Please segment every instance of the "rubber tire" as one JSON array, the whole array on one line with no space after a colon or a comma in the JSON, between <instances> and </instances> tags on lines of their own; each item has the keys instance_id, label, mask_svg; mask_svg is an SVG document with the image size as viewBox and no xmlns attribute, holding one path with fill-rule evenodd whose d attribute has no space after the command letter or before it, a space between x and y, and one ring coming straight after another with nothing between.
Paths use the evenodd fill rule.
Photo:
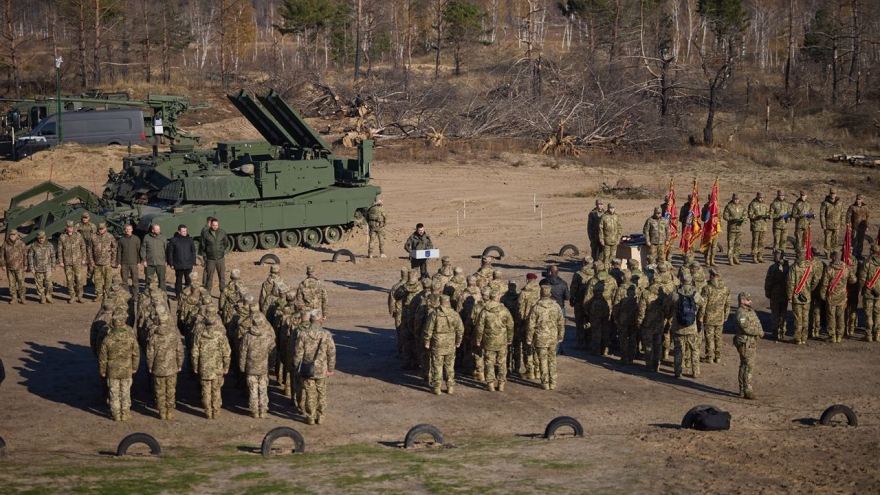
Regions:
<instances>
[{"instance_id":1,"label":"rubber tire","mask_svg":"<svg viewBox=\"0 0 880 495\"><path fill-rule=\"evenodd\" d=\"M271 448L274 442L281 438L291 438L294 442L294 453L303 453L305 450L305 441L301 434L295 429L288 427L276 427L268 432L264 438L261 445L261 454L265 457L271 456Z\"/></svg>"},{"instance_id":2,"label":"rubber tire","mask_svg":"<svg viewBox=\"0 0 880 495\"><path fill-rule=\"evenodd\" d=\"M1 358L0 361L0 385L4 381L6 376L5 369Z\"/></svg>"},{"instance_id":3,"label":"rubber tire","mask_svg":"<svg viewBox=\"0 0 880 495\"><path fill-rule=\"evenodd\" d=\"M249 252L255 249L257 244L257 240L255 234L240 234L236 237L235 244L238 250L242 252Z\"/></svg>"},{"instance_id":4,"label":"rubber tire","mask_svg":"<svg viewBox=\"0 0 880 495\"><path fill-rule=\"evenodd\" d=\"M285 248L291 248L299 246L302 240L302 236L300 230L292 229L294 230L282 231L280 234L280 245Z\"/></svg>"},{"instance_id":5,"label":"rubber tire","mask_svg":"<svg viewBox=\"0 0 880 495\"><path fill-rule=\"evenodd\" d=\"M571 427L574 431L574 436L583 438L584 434L583 428L580 422L574 418L567 416L560 416L550 421L545 429L544 436L545 439L551 439L559 428L567 426Z\"/></svg>"},{"instance_id":6,"label":"rubber tire","mask_svg":"<svg viewBox=\"0 0 880 495\"><path fill-rule=\"evenodd\" d=\"M125 456L130 446L134 444L143 443L149 447L152 455L157 456L161 455L161 448L157 440L152 436L146 433L132 433L124 438L120 443L117 449L116 455L120 457Z\"/></svg>"},{"instance_id":7,"label":"rubber tire","mask_svg":"<svg viewBox=\"0 0 880 495\"><path fill-rule=\"evenodd\" d=\"M493 252L497 253L497 259L502 259L505 255L504 250L497 246L491 245L484 249L482 253L482 257L486 257Z\"/></svg>"},{"instance_id":8,"label":"rubber tire","mask_svg":"<svg viewBox=\"0 0 880 495\"><path fill-rule=\"evenodd\" d=\"M342 241L345 233L344 229L340 226L329 226L325 227L323 235L325 243L330 245L335 244ZM331 231L333 234L331 237Z\"/></svg>"},{"instance_id":9,"label":"rubber tire","mask_svg":"<svg viewBox=\"0 0 880 495\"><path fill-rule=\"evenodd\" d=\"M434 442L440 445L444 445L445 441L442 434L437 427L430 424L420 424L411 428L407 433L404 442L405 448L413 448L415 445L415 438L426 433L433 438Z\"/></svg>"},{"instance_id":10,"label":"rubber tire","mask_svg":"<svg viewBox=\"0 0 880 495\"><path fill-rule=\"evenodd\" d=\"M568 244L563 246L557 255L561 257L566 256L567 251L572 251L572 256L580 256L580 251L576 246L572 244Z\"/></svg>"},{"instance_id":11,"label":"rubber tire","mask_svg":"<svg viewBox=\"0 0 880 495\"><path fill-rule=\"evenodd\" d=\"M302 244L308 247L313 247L317 246L322 243L323 236L320 230L316 228L308 228L303 231L302 236Z\"/></svg>"},{"instance_id":12,"label":"rubber tire","mask_svg":"<svg viewBox=\"0 0 880 495\"><path fill-rule=\"evenodd\" d=\"M348 256L350 262L356 263L356 258L354 254L350 250L346 249L340 249L335 252L332 258L332 262L337 262L340 256Z\"/></svg>"},{"instance_id":13,"label":"rubber tire","mask_svg":"<svg viewBox=\"0 0 880 495\"><path fill-rule=\"evenodd\" d=\"M842 414L846 417L848 425L854 427L858 426L858 420L856 414L850 407L841 404L837 404L826 409L820 417L819 424L824 425L829 425L833 417L837 416L838 414Z\"/></svg>"},{"instance_id":14,"label":"rubber tire","mask_svg":"<svg viewBox=\"0 0 880 495\"><path fill-rule=\"evenodd\" d=\"M711 408L717 409L717 407L712 405L699 405L690 409L685 415L682 420L681 424L681 428L688 429L693 429L694 425L695 416L696 412Z\"/></svg>"},{"instance_id":15,"label":"rubber tire","mask_svg":"<svg viewBox=\"0 0 880 495\"><path fill-rule=\"evenodd\" d=\"M266 265L269 260L275 265L279 265L281 262L277 255L271 253L263 255L257 264L261 266Z\"/></svg>"},{"instance_id":16,"label":"rubber tire","mask_svg":"<svg viewBox=\"0 0 880 495\"><path fill-rule=\"evenodd\" d=\"M272 231L265 231L257 234L259 247L265 250L272 249L278 246L279 242L279 233Z\"/></svg>"}]
</instances>

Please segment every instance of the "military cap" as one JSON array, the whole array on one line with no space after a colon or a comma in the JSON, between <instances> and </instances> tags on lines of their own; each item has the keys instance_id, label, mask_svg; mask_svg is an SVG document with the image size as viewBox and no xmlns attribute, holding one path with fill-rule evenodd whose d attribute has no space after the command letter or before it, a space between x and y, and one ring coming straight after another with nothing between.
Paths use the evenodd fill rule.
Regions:
<instances>
[{"instance_id":1,"label":"military cap","mask_svg":"<svg viewBox=\"0 0 880 495\"><path fill-rule=\"evenodd\" d=\"M785 194L783 190L777 190L777 196L784 196Z\"/></svg>"},{"instance_id":2,"label":"military cap","mask_svg":"<svg viewBox=\"0 0 880 495\"><path fill-rule=\"evenodd\" d=\"M90 218L90 216L89 212L83 212L81 216L81 218L85 218L86 219Z\"/></svg>"},{"instance_id":3,"label":"military cap","mask_svg":"<svg viewBox=\"0 0 880 495\"><path fill-rule=\"evenodd\" d=\"M652 264L653 263L655 259L654 255L649 253L646 257L646 262L647 260L648 264Z\"/></svg>"},{"instance_id":4,"label":"military cap","mask_svg":"<svg viewBox=\"0 0 880 495\"><path fill-rule=\"evenodd\" d=\"M290 291L290 287L285 283L284 282L280 282L277 286L278 291L283 294L284 293L286 293Z\"/></svg>"},{"instance_id":5,"label":"military cap","mask_svg":"<svg viewBox=\"0 0 880 495\"><path fill-rule=\"evenodd\" d=\"M463 268L461 267L455 267L453 271L455 275L456 274L462 274L463 272Z\"/></svg>"},{"instance_id":6,"label":"military cap","mask_svg":"<svg viewBox=\"0 0 880 495\"><path fill-rule=\"evenodd\" d=\"M432 280L427 278L423 279L422 278L421 283L422 287L426 289L431 287L432 285Z\"/></svg>"},{"instance_id":7,"label":"military cap","mask_svg":"<svg viewBox=\"0 0 880 495\"><path fill-rule=\"evenodd\" d=\"M253 302L255 298L254 298L253 294L249 293L246 293L242 295L242 301L249 303Z\"/></svg>"},{"instance_id":8,"label":"military cap","mask_svg":"<svg viewBox=\"0 0 880 495\"><path fill-rule=\"evenodd\" d=\"M692 285L693 283L693 279L692 275L686 272L683 272L680 278L682 285Z\"/></svg>"},{"instance_id":9,"label":"military cap","mask_svg":"<svg viewBox=\"0 0 880 495\"><path fill-rule=\"evenodd\" d=\"M291 302L296 300L296 296L295 292L291 291L288 291L285 295L285 299L287 302Z\"/></svg>"},{"instance_id":10,"label":"military cap","mask_svg":"<svg viewBox=\"0 0 880 495\"><path fill-rule=\"evenodd\" d=\"M799 192L799 196L805 196L807 195L806 191L802 190Z\"/></svg>"},{"instance_id":11,"label":"military cap","mask_svg":"<svg viewBox=\"0 0 880 495\"><path fill-rule=\"evenodd\" d=\"M440 300L441 304L444 303L450 303L451 299L449 295L445 295L445 294L440 296Z\"/></svg>"},{"instance_id":12,"label":"military cap","mask_svg":"<svg viewBox=\"0 0 880 495\"><path fill-rule=\"evenodd\" d=\"M116 325L124 324L127 318L126 315L120 314L114 314L112 317L112 322L115 326Z\"/></svg>"},{"instance_id":13,"label":"military cap","mask_svg":"<svg viewBox=\"0 0 880 495\"><path fill-rule=\"evenodd\" d=\"M666 263L662 262L660 262L659 264L658 262L657 270L662 273L664 273L668 271L668 267Z\"/></svg>"},{"instance_id":14,"label":"military cap","mask_svg":"<svg viewBox=\"0 0 880 495\"><path fill-rule=\"evenodd\" d=\"M732 200L737 200L739 199L739 195L737 193L733 193L732 198Z\"/></svg>"},{"instance_id":15,"label":"military cap","mask_svg":"<svg viewBox=\"0 0 880 495\"><path fill-rule=\"evenodd\" d=\"M66 227L75 227L75 223L74 222L69 220L70 221L66 221Z\"/></svg>"},{"instance_id":16,"label":"military cap","mask_svg":"<svg viewBox=\"0 0 880 495\"><path fill-rule=\"evenodd\" d=\"M862 194L857 194L856 196L856 200L862 200L863 198Z\"/></svg>"},{"instance_id":17,"label":"military cap","mask_svg":"<svg viewBox=\"0 0 880 495\"><path fill-rule=\"evenodd\" d=\"M467 276L466 280L469 285L476 283L476 278L474 275L470 275L468 276Z\"/></svg>"},{"instance_id":18,"label":"military cap","mask_svg":"<svg viewBox=\"0 0 880 495\"><path fill-rule=\"evenodd\" d=\"M491 258L487 256L482 256L481 258L481 262L484 263L491 263Z\"/></svg>"},{"instance_id":19,"label":"military cap","mask_svg":"<svg viewBox=\"0 0 880 495\"><path fill-rule=\"evenodd\" d=\"M748 292L740 292L738 295L738 299L741 300L751 300L752 298L751 294Z\"/></svg>"},{"instance_id":20,"label":"military cap","mask_svg":"<svg viewBox=\"0 0 880 495\"><path fill-rule=\"evenodd\" d=\"M209 314L206 319L206 323L210 325L215 325L220 323L220 320L217 314Z\"/></svg>"},{"instance_id":21,"label":"military cap","mask_svg":"<svg viewBox=\"0 0 880 495\"><path fill-rule=\"evenodd\" d=\"M451 258L448 256L444 256L441 258L441 262L442 262L445 264L451 262Z\"/></svg>"},{"instance_id":22,"label":"military cap","mask_svg":"<svg viewBox=\"0 0 880 495\"><path fill-rule=\"evenodd\" d=\"M629 259L627 264L630 269L636 269L640 267L640 264L638 260L634 259Z\"/></svg>"},{"instance_id":23,"label":"military cap","mask_svg":"<svg viewBox=\"0 0 880 495\"><path fill-rule=\"evenodd\" d=\"M540 287L540 293L541 297L546 297L551 295L551 288L549 285L545 285Z\"/></svg>"},{"instance_id":24,"label":"military cap","mask_svg":"<svg viewBox=\"0 0 880 495\"><path fill-rule=\"evenodd\" d=\"M107 223L105 222L101 222L97 224L97 229L106 229L107 227Z\"/></svg>"},{"instance_id":25,"label":"military cap","mask_svg":"<svg viewBox=\"0 0 880 495\"><path fill-rule=\"evenodd\" d=\"M837 193L836 189L832 187L832 188L829 189L829 195L833 194L837 194Z\"/></svg>"},{"instance_id":26,"label":"military cap","mask_svg":"<svg viewBox=\"0 0 880 495\"><path fill-rule=\"evenodd\" d=\"M488 297L489 295L492 290L488 285L481 288L481 295L484 297Z\"/></svg>"},{"instance_id":27,"label":"military cap","mask_svg":"<svg viewBox=\"0 0 880 495\"><path fill-rule=\"evenodd\" d=\"M401 268L400 273L402 277L408 276L409 270L408 268Z\"/></svg>"},{"instance_id":28,"label":"military cap","mask_svg":"<svg viewBox=\"0 0 880 495\"><path fill-rule=\"evenodd\" d=\"M494 270L493 273L493 278L496 279L501 279L503 274L501 270Z\"/></svg>"},{"instance_id":29,"label":"military cap","mask_svg":"<svg viewBox=\"0 0 880 495\"><path fill-rule=\"evenodd\" d=\"M159 321L164 322L168 321L170 318L169 314L166 312L159 312L157 307L157 313Z\"/></svg>"},{"instance_id":30,"label":"military cap","mask_svg":"<svg viewBox=\"0 0 880 495\"><path fill-rule=\"evenodd\" d=\"M596 206L604 204L604 201L601 199L597 199L596 198L595 203Z\"/></svg>"},{"instance_id":31,"label":"military cap","mask_svg":"<svg viewBox=\"0 0 880 495\"><path fill-rule=\"evenodd\" d=\"M420 276L420 272L417 270L410 270L408 274L408 279L418 280Z\"/></svg>"},{"instance_id":32,"label":"military cap","mask_svg":"<svg viewBox=\"0 0 880 495\"><path fill-rule=\"evenodd\" d=\"M8 235L11 236L18 236L19 234L19 232L18 231L13 229L13 230L10 231Z\"/></svg>"},{"instance_id":33,"label":"military cap","mask_svg":"<svg viewBox=\"0 0 880 495\"><path fill-rule=\"evenodd\" d=\"M531 273L531 272L526 275L527 280L533 280L537 279L537 275L535 273Z\"/></svg>"},{"instance_id":34,"label":"military cap","mask_svg":"<svg viewBox=\"0 0 880 495\"><path fill-rule=\"evenodd\" d=\"M258 313L259 311L259 304L256 302L251 302L248 307L249 310L253 313Z\"/></svg>"},{"instance_id":35,"label":"military cap","mask_svg":"<svg viewBox=\"0 0 880 495\"><path fill-rule=\"evenodd\" d=\"M217 307L212 301L205 306L205 310L209 313L216 313L217 311Z\"/></svg>"},{"instance_id":36,"label":"military cap","mask_svg":"<svg viewBox=\"0 0 880 495\"><path fill-rule=\"evenodd\" d=\"M42 230L40 230L37 235L37 238L46 238L46 232Z\"/></svg>"},{"instance_id":37,"label":"military cap","mask_svg":"<svg viewBox=\"0 0 880 495\"><path fill-rule=\"evenodd\" d=\"M662 208L658 207L655 207L653 211L654 214L662 214Z\"/></svg>"},{"instance_id":38,"label":"military cap","mask_svg":"<svg viewBox=\"0 0 880 495\"><path fill-rule=\"evenodd\" d=\"M611 202L610 201L607 205L608 210L609 209L613 209L614 207L613 203Z\"/></svg>"},{"instance_id":39,"label":"military cap","mask_svg":"<svg viewBox=\"0 0 880 495\"><path fill-rule=\"evenodd\" d=\"M715 276L719 275L719 272L713 268L710 268L708 271L709 276Z\"/></svg>"},{"instance_id":40,"label":"military cap","mask_svg":"<svg viewBox=\"0 0 880 495\"><path fill-rule=\"evenodd\" d=\"M200 298L200 301L204 303L208 303L212 301L212 299L210 294L206 292L207 293L203 293Z\"/></svg>"},{"instance_id":41,"label":"military cap","mask_svg":"<svg viewBox=\"0 0 880 495\"><path fill-rule=\"evenodd\" d=\"M441 290L443 289L443 285L440 280L436 280L438 281L432 281L431 288L433 290Z\"/></svg>"},{"instance_id":42,"label":"military cap","mask_svg":"<svg viewBox=\"0 0 880 495\"><path fill-rule=\"evenodd\" d=\"M317 320L322 318L323 316L322 311L318 309L314 309L309 312L310 317L310 321L312 319Z\"/></svg>"},{"instance_id":43,"label":"military cap","mask_svg":"<svg viewBox=\"0 0 880 495\"><path fill-rule=\"evenodd\" d=\"M274 265L273 263L270 268L270 273L275 274L280 273L280 266L278 265Z\"/></svg>"},{"instance_id":44,"label":"military cap","mask_svg":"<svg viewBox=\"0 0 880 495\"><path fill-rule=\"evenodd\" d=\"M606 266L604 262L600 261L596 261L594 264L594 269L598 271L604 271L606 268Z\"/></svg>"},{"instance_id":45,"label":"military cap","mask_svg":"<svg viewBox=\"0 0 880 495\"><path fill-rule=\"evenodd\" d=\"M617 266L617 267L621 266L621 260L617 258L613 258L611 261L611 265L613 266Z\"/></svg>"},{"instance_id":46,"label":"military cap","mask_svg":"<svg viewBox=\"0 0 880 495\"><path fill-rule=\"evenodd\" d=\"M518 285L517 282L511 279L509 280L508 281L508 286L516 286Z\"/></svg>"},{"instance_id":47,"label":"military cap","mask_svg":"<svg viewBox=\"0 0 880 495\"><path fill-rule=\"evenodd\" d=\"M583 259L583 263L585 264L589 264L593 262L594 261L592 257L590 256L585 256Z\"/></svg>"},{"instance_id":48,"label":"military cap","mask_svg":"<svg viewBox=\"0 0 880 495\"><path fill-rule=\"evenodd\" d=\"M235 280L239 279L241 275L240 269L234 268L230 271L230 277Z\"/></svg>"},{"instance_id":49,"label":"military cap","mask_svg":"<svg viewBox=\"0 0 880 495\"><path fill-rule=\"evenodd\" d=\"M758 199L762 199L764 198L764 194L762 192L758 192L756 196Z\"/></svg>"},{"instance_id":50,"label":"military cap","mask_svg":"<svg viewBox=\"0 0 880 495\"><path fill-rule=\"evenodd\" d=\"M314 273L316 269L314 265L308 265L306 269L306 273L310 275L310 274Z\"/></svg>"}]
</instances>

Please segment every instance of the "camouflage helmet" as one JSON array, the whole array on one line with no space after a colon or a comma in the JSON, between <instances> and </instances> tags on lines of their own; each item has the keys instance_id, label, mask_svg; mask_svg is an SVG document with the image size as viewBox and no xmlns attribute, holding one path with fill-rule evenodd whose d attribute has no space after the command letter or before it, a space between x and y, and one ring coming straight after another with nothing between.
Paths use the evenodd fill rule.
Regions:
<instances>
[{"instance_id":1,"label":"camouflage helmet","mask_svg":"<svg viewBox=\"0 0 880 495\"><path fill-rule=\"evenodd\" d=\"M413 282L418 281L420 276L420 272L417 270L410 270L408 274L408 281Z\"/></svg>"},{"instance_id":2,"label":"camouflage helmet","mask_svg":"<svg viewBox=\"0 0 880 495\"><path fill-rule=\"evenodd\" d=\"M472 285L476 284L476 277L473 275L471 275L466 278L466 280L468 285Z\"/></svg>"},{"instance_id":3,"label":"camouflage helmet","mask_svg":"<svg viewBox=\"0 0 880 495\"><path fill-rule=\"evenodd\" d=\"M121 313L115 313L112 317L111 321L113 325L120 326L124 325L126 321L127 317L128 316Z\"/></svg>"},{"instance_id":4,"label":"camouflage helmet","mask_svg":"<svg viewBox=\"0 0 880 495\"><path fill-rule=\"evenodd\" d=\"M205 304L212 302L212 298L210 294L206 292L200 295L200 302L201 302Z\"/></svg>"},{"instance_id":5,"label":"camouflage helmet","mask_svg":"<svg viewBox=\"0 0 880 495\"><path fill-rule=\"evenodd\" d=\"M105 222L100 222L99 224L98 222L97 229L99 230L108 228L107 227L107 223Z\"/></svg>"},{"instance_id":6,"label":"camouflage helmet","mask_svg":"<svg viewBox=\"0 0 880 495\"><path fill-rule=\"evenodd\" d=\"M440 296L440 300L441 304L450 304L451 300L450 296L445 294Z\"/></svg>"},{"instance_id":7,"label":"camouflage helmet","mask_svg":"<svg viewBox=\"0 0 880 495\"><path fill-rule=\"evenodd\" d=\"M75 223L72 221L68 220L67 222L66 220L65 227L67 228L71 228L75 227Z\"/></svg>"},{"instance_id":8,"label":"camouflage helmet","mask_svg":"<svg viewBox=\"0 0 880 495\"><path fill-rule=\"evenodd\" d=\"M594 264L594 269L598 272L605 271L607 267L606 266L604 262L600 261L596 261Z\"/></svg>"},{"instance_id":9,"label":"camouflage helmet","mask_svg":"<svg viewBox=\"0 0 880 495\"><path fill-rule=\"evenodd\" d=\"M285 300L288 302L292 302L296 300L296 296L295 292L291 291L288 290L285 294Z\"/></svg>"},{"instance_id":10,"label":"camouflage helmet","mask_svg":"<svg viewBox=\"0 0 880 495\"><path fill-rule=\"evenodd\" d=\"M433 283L431 279L427 278L425 278L421 280L421 284L424 289L428 289L431 288L432 284Z\"/></svg>"},{"instance_id":11,"label":"camouflage helmet","mask_svg":"<svg viewBox=\"0 0 880 495\"><path fill-rule=\"evenodd\" d=\"M662 209L659 207L655 207L653 211L654 216L655 215L659 215L662 214Z\"/></svg>"},{"instance_id":12,"label":"camouflage helmet","mask_svg":"<svg viewBox=\"0 0 880 495\"><path fill-rule=\"evenodd\" d=\"M641 266L639 260L635 259L629 259L627 263L629 269L637 269Z\"/></svg>"},{"instance_id":13,"label":"camouflage helmet","mask_svg":"<svg viewBox=\"0 0 880 495\"><path fill-rule=\"evenodd\" d=\"M441 259L442 264L443 266L447 266L451 264L451 258L448 256L443 256Z\"/></svg>"},{"instance_id":14,"label":"camouflage helmet","mask_svg":"<svg viewBox=\"0 0 880 495\"><path fill-rule=\"evenodd\" d=\"M249 305L249 304L253 303L255 299L253 295L249 292L247 292L242 294L241 301Z\"/></svg>"},{"instance_id":15,"label":"camouflage helmet","mask_svg":"<svg viewBox=\"0 0 880 495\"><path fill-rule=\"evenodd\" d=\"M493 300L501 296L501 292L496 289L491 289L489 292L489 298L493 299Z\"/></svg>"},{"instance_id":16,"label":"camouflage helmet","mask_svg":"<svg viewBox=\"0 0 880 495\"><path fill-rule=\"evenodd\" d=\"M400 272L401 278L406 278L409 272L409 269L405 268L401 268Z\"/></svg>"},{"instance_id":17,"label":"camouflage helmet","mask_svg":"<svg viewBox=\"0 0 880 495\"><path fill-rule=\"evenodd\" d=\"M493 273L493 279L496 280L500 280L503 278L503 274L501 270L494 270Z\"/></svg>"},{"instance_id":18,"label":"camouflage helmet","mask_svg":"<svg viewBox=\"0 0 880 495\"><path fill-rule=\"evenodd\" d=\"M44 230L40 230L37 235L37 238L40 239L45 239L46 237L46 233Z\"/></svg>"},{"instance_id":19,"label":"camouflage helmet","mask_svg":"<svg viewBox=\"0 0 880 495\"><path fill-rule=\"evenodd\" d=\"M270 268L270 274L276 274L280 273L280 265L273 264Z\"/></svg>"},{"instance_id":20,"label":"camouflage helmet","mask_svg":"<svg viewBox=\"0 0 880 495\"><path fill-rule=\"evenodd\" d=\"M748 292L740 292L738 295L738 299L741 300L749 300L749 302L752 298L751 294Z\"/></svg>"},{"instance_id":21,"label":"camouflage helmet","mask_svg":"<svg viewBox=\"0 0 880 495\"><path fill-rule=\"evenodd\" d=\"M483 298L487 298L490 294L492 290L488 285L483 287L482 287L480 292Z\"/></svg>"},{"instance_id":22,"label":"camouflage helmet","mask_svg":"<svg viewBox=\"0 0 880 495\"><path fill-rule=\"evenodd\" d=\"M218 315L213 313L210 313L207 317L205 322L209 325L216 325L220 323L220 320Z\"/></svg>"},{"instance_id":23,"label":"camouflage helmet","mask_svg":"<svg viewBox=\"0 0 880 495\"><path fill-rule=\"evenodd\" d=\"M233 268L230 272L230 278L233 280L237 280L241 278L241 274L240 269L236 268Z\"/></svg>"},{"instance_id":24,"label":"camouflage helmet","mask_svg":"<svg viewBox=\"0 0 880 495\"><path fill-rule=\"evenodd\" d=\"M548 285L544 285L540 287L540 296L543 297L549 297L551 294L551 287Z\"/></svg>"},{"instance_id":25,"label":"camouflage helmet","mask_svg":"<svg viewBox=\"0 0 880 495\"><path fill-rule=\"evenodd\" d=\"M308 265L306 268L306 272L307 276L310 276L315 274L316 272L316 267L313 265Z\"/></svg>"},{"instance_id":26,"label":"camouflage helmet","mask_svg":"<svg viewBox=\"0 0 880 495\"><path fill-rule=\"evenodd\" d=\"M286 294L286 293L290 292L290 288L286 283L282 282L281 282L275 285L275 287L278 294Z\"/></svg>"},{"instance_id":27,"label":"camouflage helmet","mask_svg":"<svg viewBox=\"0 0 880 495\"><path fill-rule=\"evenodd\" d=\"M463 268L459 266L460 267L455 267L453 271L454 275L459 275L463 273Z\"/></svg>"}]
</instances>

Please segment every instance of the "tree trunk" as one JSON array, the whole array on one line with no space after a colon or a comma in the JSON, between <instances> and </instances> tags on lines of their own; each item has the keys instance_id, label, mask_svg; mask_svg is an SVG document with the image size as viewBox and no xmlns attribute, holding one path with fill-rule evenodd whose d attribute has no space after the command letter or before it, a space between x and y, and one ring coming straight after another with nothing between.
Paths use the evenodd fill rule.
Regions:
<instances>
[{"instance_id":1,"label":"tree trunk","mask_svg":"<svg viewBox=\"0 0 880 495\"><path fill-rule=\"evenodd\" d=\"M709 108L706 125L703 131L704 141L705 146L710 147L714 145L714 118L716 110L716 89L717 83L710 84L709 93Z\"/></svg>"},{"instance_id":2,"label":"tree trunk","mask_svg":"<svg viewBox=\"0 0 880 495\"><path fill-rule=\"evenodd\" d=\"M5 31L4 36L6 39L8 49L6 54L9 60L9 77L12 93L17 99L21 97L21 88L18 57L18 46L21 41L16 35L15 30L12 5L13 0L6 0L5 5Z\"/></svg>"},{"instance_id":3,"label":"tree trunk","mask_svg":"<svg viewBox=\"0 0 880 495\"><path fill-rule=\"evenodd\" d=\"M362 37L362 0L357 0L356 19L355 27L356 31L356 36L354 64L354 81L357 82L360 72L361 47Z\"/></svg>"},{"instance_id":4,"label":"tree trunk","mask_svg":"<svg viewBox=\"0 0 880 495\"><path fill-rule=\"evenodd\" d=\"M168 9L167 0L163 0L162 5L162 49L161 53L162 57L162 80L164 84L168 84L170 81L170 45L168 23Z\"/></svg>"},{"instance_id":5,"label":"tree trunk","mask_svg":"<svg viewBox=\"0 0 880 495\"><path fill-rule=\"evenodd\" d=\"M148 6L149 0L142 0L142 20L144 32L143 47L143 57L145 82L150 83L151 81L151 44L150 21Z\"/></svg>"},{"instance_id":6,"label":"tree trunk","mask_svg":"<svg viewBox=\"0 0 880 495\"><path fill-rule=\"evenodd\" d=\"M93 31L93 79L95 85L99 85L101 82L100 55L101 25L101 0L94 0L94 17L93 22L94 26Z\"/></svg>"},{"instance_id":7,"label":"tree trunk","mask_svg":"<svg viewBox=\"0 0 880 495\"><path fill-rule=\"evenodd\" d=\"M81 0L79 3L79 9L77 15L77 34L79 61L80 83L82 88L86 88L88 84L87 52L85 32L85 0Z\"/></svg>"},{"instance_id":8,"label":"tree trunk","mask_svg":"<svg viewBox=\"0 0 880 495\"><path fill-rule=\"evenodd\" d=\"M439 69L441 58L441 48L444 31L444 24L445 6L446 0L436 0L436 47L435 70L435 77L439 76Z\"/></svg>"},{"instance_id":9,"label":"tree trunk","mask_svg":"<svg viewBox=\"0 0 880 495\"><path fill-rule=\"evenodd\" d=\"M793 31L794 27L793 23L794 13L794 0L789 0L788 31L787 53L784 70L784 87L786 92L788 92L790 88L790 75L793 55L794 39L794 35Z\"/></svg>"},{"instance_id":10,"label":"tree trunk","mask_svg":"<svg viewBox=\"0 0 880 495\"><path fill-rule=\"evenodd\" d=\"M663 56L661 68L661 117L665 120L668 114L669 101L671 90L671 84L669 76L669 68L671 63L674 58L673 56Z\"/></svg>"}]
</instances>

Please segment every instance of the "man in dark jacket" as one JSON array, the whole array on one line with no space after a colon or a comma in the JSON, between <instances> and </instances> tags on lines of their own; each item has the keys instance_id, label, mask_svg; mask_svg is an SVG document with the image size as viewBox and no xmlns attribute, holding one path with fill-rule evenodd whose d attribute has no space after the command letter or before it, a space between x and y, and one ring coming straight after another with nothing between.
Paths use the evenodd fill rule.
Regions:
<instances>
[{"instance_id":1,"label":"man in dark jacket","mask_svg":"<svg viewBox=\"0 0 880 495\"><path fill-rule=\"evenodd\" d=\"M195 244L192 237L188 236L186 225L181 224L173 237L168 243L166 254L167 263L175 270L175 290L176 298L179 302L185 283L187 287L191 285L191 273L196 260Z\"/></svg>"},{"instance_id":2,"label":"man in dark jacket","mask_svg":"<svg viewBox=\"0 0 880 495\"><path fill-rule=\"evenodd\" d=\"M141 263L145 270L145 282L149 283L149 279L155 275L157 278L158 286L162 291L166 290L166 265L167 261L165 257L168 240L161 232L160 226L156 224L151 225L149 233L145 236L141 244L140 255Z\"/></svg>"},{"instance_id":3,"label":"man in dark jacket","mask_svg":"<svg viewBox=\"0 0 880 495\"><path fill-rule=\"evenodd\" d=\"M404 248L407 253L410 253L411 269L419 268L422 278L429 276L427 267L428 259L418 259L411 255L411 251L426 250L434 249L430 236L426 233L423 223L418 223L414 232L410 235L405 244Z\"/></svg>"},{"instance_id":4,"label":"man in dark jacket","mask_svg":"<svg viewBox=\"0 0 880 495\"><path fill-rule=\"evenodd\" d=\"M231 240L225 231L219 228L219 221L215 218L210 219L210 228L205 230L200 240L200 254L204 255L205 263L205 269L203 279L203 286L210 293L213 287L213 283L214 273L216 272L219 278L219 286L221 290L226 286L225 265L225 253L232 248Z\"/></svg>"},{"instance_id":5,"label":"man in dark jacket","mask_svg":"<svg viewBox=\"0 0 880 495\"><path fill-rule=\"evenodd\" d=\"M139 293L139 274L138 265L140 262L140 253L141 241L139 237L133 234L133 226L127 223L124 227L124 235L119 238L117 242L117 252L116 263L120 268L120 273L123 285L128 289L129 283L129 278L132 282L133 292L136 301Z\"/></svg>"},{"instance_id":6,"label":"man in dark jacket","mask_svg":"<svg viewBox=\"0 0 880 495\"><path fill-rule=\"evenodd\" d=\"M545 278L540 281L539 285L543 286L548 284L551 288L551 298L561 307L564 317L565 313L565 302L571 298L568 285L558 274L558 266L554 265L551 265L548 270Z\"/></svg>"}]
</instances>

